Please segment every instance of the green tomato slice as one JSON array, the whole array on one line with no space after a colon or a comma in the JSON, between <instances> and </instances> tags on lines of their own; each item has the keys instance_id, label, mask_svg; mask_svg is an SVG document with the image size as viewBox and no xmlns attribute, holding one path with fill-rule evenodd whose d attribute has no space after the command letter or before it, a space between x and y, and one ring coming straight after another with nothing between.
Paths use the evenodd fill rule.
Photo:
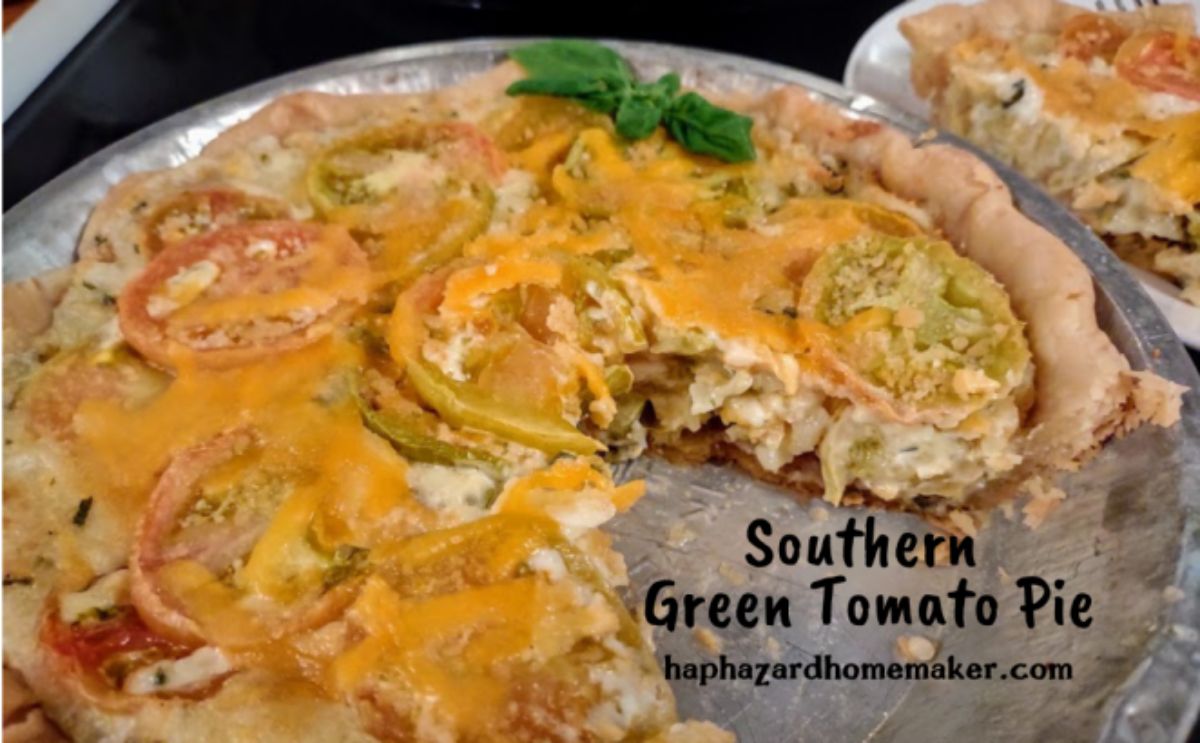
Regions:
<instances>
[{"instance_id":1,"label":"green tomato slice","mask_svg":"<svg viewBox=\"0 0 1200 743\"><path fill-rule=\"evenodd\" d=\"M409 121L366 132L332 144L314 160L307 173L307 184L310 197L320 212L328 214L341 207L376 204L391 197L411 197L415 191L444 189L446 183L494 183L503 169L502 158L490 139L475 127L461 122L429 123Z\"/></svg>"},{"instance_id":2,"label":"green tomato slice","mask_svg":"<svg viewBox=\"0 0 1200 743\"><path fill-rule=\"evenodd\" d=\"M591 336L591 321L585 311L589 301L610 311L614 315L612 319L616 326L617 341L621 351L629 353L647 348L647 340L645 331L635 314L633 305L627 296L624 289L601 262L589 256L573 255L566 258L568 272L578 285L575 300L577 313L585 336Z\"/></svg>"},{"instance_id":3,"label":"green tomato slice","mask_svg":"<svg viewBox=\"0 0 1200 743\"><path fill-rule=\"evenodd\" d=\"M424 432L421 428L418 421L381 410L374 410L360 395L354 394L361 418L368 429L387 440L400 454L410 461L449 466L465 465L478 467L492 474L503 472L506 468L502 459L480 449L455 445L441 440Z\"/></svg>"},{"instance_id":4,"label":"green tomato slice","mask_svg":"<svg viewBox=\"0 0 1200 743\"><path fill-rule=\"evenodd\" d=\"M1021 321L1015 316L1004 288L977 264L957 254L947 242L930 238L872 235L834 246L821 255L803 282L800 304L813 318L834 328L834 353L870 393L890 407L894 417L951 425L993 401L1008 396L1031 379L1031 356Z\"/></svg>"},{"instance_id":5,"label":"green tomato slice","mask_svg":"<svg viewBox=\"0 0 1200 743\"><path fill-rule=\"evenodd\" d=\"M440 414L446 421L456 426L476 428L551 454L566 452L581 454L592 454L605 448L601 443L582 433L564 419L532 411L496 398L487 392L472 384L451 379L436 368L421 359L409 359L406 365L408 378L421 399Z\"/></svg>"}]
</instances>

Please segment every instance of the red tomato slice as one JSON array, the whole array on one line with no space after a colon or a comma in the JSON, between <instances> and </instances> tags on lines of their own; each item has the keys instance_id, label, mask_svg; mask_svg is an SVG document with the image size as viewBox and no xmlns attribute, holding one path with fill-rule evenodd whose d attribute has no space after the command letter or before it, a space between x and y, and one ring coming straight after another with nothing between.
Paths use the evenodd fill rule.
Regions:
<instances>
[{"instance_id":1,"label":"red tomato slice","mask_svg":"<svg viewBox=\"0 0 1200 743\"><path fill-rule=\"evenodd\" d=\"M94 399L138 400L147 398L161 389L167 378L156 370L135 359L116 360L109 362L99 362L91 358L92 354L81 352L67 352L52 359L30 381L17 397L17 407L25 413L28 428L35 436L54 439L65 443L75 439L74 420L76 412L84 401Z\"/></svg>"},{"instance_id":2,"label":"red tomato slice","mask_svg":"<svg viewBox=\"0 0 1200 743\"><path fill-rule=\"evenodd\" d=\"M95 621L67 624L63 622L56 611L46 614L43 639L55 652L74 661L87 671L100 671L106 662L118 655L136 653L151 653L157 658L184 657L192 648L161 636L148 627L131 606L117 608L115 616Z\"/></svg>"},{"instance_id":3,"label":"red tomato slice","mask_svg":"<svg viewBox=\"0 0 1200 743\"><path fill-rule=\"evenodd\" d=\"M147 255L156 255L168 245L221 228L252 221L285 219L289 210L283 202L270 198L252 195L234 189L212 188L180 193L159 206L147 220L146 235Z\"/></svg>"},{"instance_id":4,"label":"red tomato slice","mask_svg":"<svg viewBox=\"0 0 1200 743\"><path fill-rule=\"evenodd\" d=\"M170 368L184 358L206 367L228 367L248 363L266 356L306 346L331 332L333 326L366 300L369 275L366 255L343 227L310 223L267 221L228 227L171 245L152 260L143 272L126 286L118 300L120 326L126 341L155 364Z\"/></svg>"},{"instance_id":5,"label":"red tomato slice","mask_svg":"<svg viewBox=\"0 0 1200 743\"><path fill-rule=\"evenodd\" d=\"M1140 33L1128 39L1120 48L1116 55L1115 62L1118 73L1133 84L1152 90L1168 93L1200 102L1200 37L1186 37L1170 31Z\"/></svg>"},{"instance_id":6,"label":"red tomato slice","mask_svg":"<svg viewBox=\"0 0 1200 743\"><path fill-rule=\"evenodd\" d=\"M250 429L235 429L177 454L160 477L141 516L130 558L130 594L140 616L156 633L180 643L193 644L214 640L198 620L188 615L178 600L162 582L159 569L176 560L194 560L215 570L227 568L248 556L268 523L248 515L234 520L222 529L207 529L201 524L184 525L181 521L201 494L198 485L216 469L242 455L252 455L261 445L258 435ZM356 590L355 581L346 581L274 614L263 623L271 628L260 639L265 642L327 623L337 616L353 598Z\"/></svg>"},{"instance_id":7,"label":"red tomato slice","mask_svg":"<svg viewBox=\"0 0 1200 743\"><path fill-rule=\"evenodd\" d=\"M51 602L43 616L40 635L42 644L52 652L72 681L98 702L112 704L121 701L115 696L129 671L135 668L166 659L178 659L187 655L195 648L163 637L147 626L132 606L118 607L112 617L69 624L61 619L56 602Z\"/></svg>"},{"instance_id":8,"label":"red tomato slice","mask_svg":"<svg viewBox=\"0 0 1200 743\"><path fill-rule=\"evenodd\" d=\"M1058 47L1063 56L1076 58L1086 62L1098 57L1111 62L1122 44L1129 36L1129 30L1113 19L1103 15L1091 13L1082 13L1068 19L1059 34Z\"/></svg>"},{"instance_id":9,"label":"red tomato slice","mask_svg":"<svg viewBox=\"0 0 1200 743\"><path fill-rule=\"evenodd\" d=\"M196 622L179 610L160 588L156 575L158 568L171 559L198 558L219 545L194 543L181 550L178 546L168 555L167 539L197 495L194 485L208 472L253 446L257 440L252 432L238 429L178 454L162 474L142 514L130 558L130 588L134 603L143 617L157 632L181 642L200 642L204 636Z\"/></svg>"}]
</instances>

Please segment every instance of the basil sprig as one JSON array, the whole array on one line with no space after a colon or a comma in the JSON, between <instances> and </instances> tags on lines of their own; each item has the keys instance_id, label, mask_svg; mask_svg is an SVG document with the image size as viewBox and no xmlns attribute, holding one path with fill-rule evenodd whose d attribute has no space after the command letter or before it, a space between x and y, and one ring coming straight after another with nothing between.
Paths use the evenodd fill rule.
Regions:
<instances>
[{"instance_id":1,"label":"basil sprig","mask_svg":"<svg viewBox=\"0 0 1200 743\"><path fill-rule=\"evenodd\" d=\"M525 69L529 76L510 85L507 90L508 95L546 95L572 99L595 111L613 116L618 134L630 140L640 140L652 134L660 122L677 142L690 151L715 157L728 162L744 162L756 158L750 134L752 123L750 118L713 104L695 92L680 93L680 77L670 72L652 83L639 82L625 60L612 50L597 43L581 40L554 40L529 44L512 50L509 55Z\"/></svg>"}]
</instances>

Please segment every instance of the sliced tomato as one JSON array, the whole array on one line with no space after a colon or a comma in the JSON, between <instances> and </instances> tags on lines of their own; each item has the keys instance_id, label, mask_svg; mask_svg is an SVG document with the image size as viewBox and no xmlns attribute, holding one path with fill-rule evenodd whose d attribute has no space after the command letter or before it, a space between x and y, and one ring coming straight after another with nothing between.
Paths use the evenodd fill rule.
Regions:
<instances>
[{"instance_id":1,"label":"sliced tomato","mask_svg":"<svg viewBox=\"0 0 1200 743\"><path fill-rule=\"evenodd\" d=\"M17 400L17 408L24 412L27 427L35 436L69 442L75 438L74 417L81 404L87 400L100 399L138 400L147 398L159 391L165 383L167 377L130 355L105 361L95 360L94 355L84 352L63 352L43 366L22 390Z\"/></svg>"},{"instance_id":2,"label":"sliced tomato","mask_svg":"<svg viewBox=\"0 0 1200 743\"><path fill-rule=\"evenodd\" d=\"M142 514L130 558L130 592L134 606L148 626L161 635L183 644L213 643L225 647L243 647L263 643L326 623L339 614L354 596L355 580L341 580L325 586L319 594L307 595L288 606L240 603L247 594L237 587L236 577L296 485L292 480L303 471L283 472L263 466L265 448L257 433L245 428L232 430L176 455L159 479ZM187 600L174 593L167 573L184 565L190 578L203 578L188 590L202 590L209 598L207 615L190 616ZM338 565L336 555L330 555L329 566L335 576ZM234 577L222 583L217 576Z\"/></svg>"},{"instance_id":3,"label":"sliced tomato","mask_svg":"<svg viewBox=\"0 0 1200 743\"><path fill-rule=\"evenodd\" d=\"M167 246L198 235L245 222L284 219L288 213L287 205L276 199L248 194L240 190L221 188L210 188L183 192L164 202L151 214L146 224L146 247L148 255L156 255Z\"/></svg>"},{"instance_id":4,"label":"sliced tomato","mask_svg":"<svg viewBox=\"0 0 1200 743\"><path fill-rule=\"evenodd\" d=\"M162 636L149 628L131 606L116 608L108 618L69 624L63 622L55 611L47 615L43 636L52 649L61 655L71 658L84 668L94 671L99 670L115 656L133 653L151 653L157 657L183 657L192 648Z\"/></svg>"},{"instance_id":5,"label":"sliced tomato","mask_svg":"<svg viewBox=\"0 0 1200 743\"><path fill-rule=\"evenodd\" d=\"M62 621L56 602L51 602L43 616L41 627L41 642L58 660L66 673L95 699L113 701L109 695L119 691L126 676L135 668L162 660L182 658L194 650L194 646L167 638L147 626L132 606L122 606L111 611L108 616L94 620L69 623Z\"/></svg>"},{"instance_id":6,"label":"sliced tomato","mask_svg":"<svg viewBox=\"0 0 1200 743\"><path fill-rule=\"evenodd\" d=\"M375 204L391 200L408 201L438 192L451 180L485 183L496 183L505 168L503 156L487 135L472 125L461 122L426 123L410 121L369 131L333 145L315 159L308 173L309 194L317 208L326 214L337 213L341 208Z\"/></svg>"},{"instance_id":7,"label":"sliced tomato","mask_svg":"<svg viewBox=\"0 0 1200 743\"><path fill-rule=\"evenodd\" d=\"M492 212L494 198L492 188L505 170L504 156L487 136L474 126L460 122L427 123L410 121L367 132L335 144L315 159L308 172L308 192L313 203L328 221L344 225L365 242L380 283L405 282L421 271L441 264L459 255L463 246L486 228Z\"/></svg>"},{"instance_id":8,"label":"sliced tomato","mask_svg":"<svg viewBox=\"0 0 1200 743\"><path fill-rule=\"evenodd\" d=\"M1200 102L1200 37L1188 36L1168 31L1139 33L1122 44L1114 59L1118 74L1139 87L1171 94Z\"/></svg>"},{"instance_id":9,"label":"sliced tomato","mask_svg":"<svg viewBox=\"0 0 1200 743\"><path fill-rule=\"evenodd\" d=\"M1110 17L1101 14L1084 12L1072 17L1065 22L1058 38L1058 49L1064 56L1079 59L1085 62L1099 58L1111 63L1121 46L1129 38L1130 30Z\"/></svg>"},{"instance_id":10,"label":"sliced tomato","mask_svg":"<svg viewBox=\"0 0 1200 743\"><path fill-rule=\"evenodd\" d=\"M366 256L343 227L310 223L266 221L229 227L173 244L153 259L143 272L126 286L118 300L120 326L125 339L149 360L168 369L185 359L207 367L231 367L309 344L328 334L334 325L366 300L369 274Z\"/></svg>"},{"instance_id":11,"label":"sliced tomato","mask_svg":"<svg viewBox=\"0 0 1200 743\"><path fill-rule=\"evenodd\" d=\"M130 559L130 591L138 611L157 632L181 642L199 642L204 634L195 621L184 613L159 585L156 573L161 566L173 559L205 558L220 545L209 540L170 544L169 539L186 511L198 497L197 485L204 475L256 444L256 438L252 432L240 429L222 435L177 455L163 473L150 497L139 523Z\"/></svg>"}]
</instances>

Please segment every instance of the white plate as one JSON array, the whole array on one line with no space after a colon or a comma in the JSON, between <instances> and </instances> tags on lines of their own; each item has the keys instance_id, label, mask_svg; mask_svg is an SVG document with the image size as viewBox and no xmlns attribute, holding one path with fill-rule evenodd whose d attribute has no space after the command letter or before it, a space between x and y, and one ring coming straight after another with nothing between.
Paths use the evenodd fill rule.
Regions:
<instances>
[{"instance_id":1,"label":"white plate","mask_svg":"<svg viewBox=\"0 0 1200 743\"><path fill-rule=\"evenodd\" d=\"M5 121L66 57L73 49L115 4L117 0L40 0L3 33L3 117Z\"/></svg>"},{"instance_id":2,"label":"white plate","mask_svg":"<svg viewBox=\"0 0 1200 743\"><path fill-rule=\"evenodd\" d=\"M857 42L848 61L843 80L847 86L919 117L929 119L928 105L917 96L910 83L911 52L907 42L899 32L900 20L946 2L946 0L910 0L894 8L876 21ZM1142 285L1186 345L1200 350L1200 308L1180 300L1180 290L1168 282L1147 272L1131 269ZM1081 0L1064 0L1072 4L1090 8L1095 7L1094 3ZM975 4L979 0L956 0L961 4ZM1194 4L1200 12L1200 0L1193 0Z\"/></svg>"}]
</instances>

